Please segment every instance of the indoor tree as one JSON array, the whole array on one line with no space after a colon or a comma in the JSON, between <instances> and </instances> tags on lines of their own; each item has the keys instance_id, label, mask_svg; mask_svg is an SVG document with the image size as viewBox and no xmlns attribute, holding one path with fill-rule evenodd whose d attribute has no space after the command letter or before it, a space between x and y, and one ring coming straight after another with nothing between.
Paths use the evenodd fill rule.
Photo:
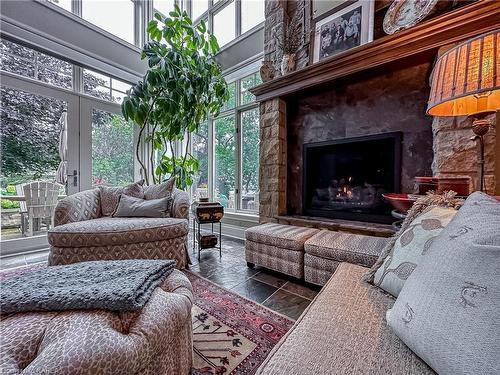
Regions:
<instances>
[{"instance_id":1,"label":"indoor tree","mask_svg":"<svg viewBox=\"0 0 500 375\"><path fill-rule=\"evenodd\" d=\"M190 152L191 134L195 132L208 115L217 116L224 103L229 97L227 85L221 73L221 66L213 59L219 48L215 37L208 32L204 20L194 26L186 11L181 11L177 5L174 11L170 12L168 18L156 12L155 19L148 24L147 31L151 40L143 47L142 58L147 59L149 68L143 79L130 89L122 104L122 112L126 120L130 119L141 128L136 146L136 156L147 185L151 174L153 183L159 183L167 177L175 176L179 187L183 189L192 184L193 177L199 167L198 161ZM140 150L143 142L150 143L149 155L143 157ZM176 154L174 144L184 140L184 149Z\"/></svg>"}]
</instances>

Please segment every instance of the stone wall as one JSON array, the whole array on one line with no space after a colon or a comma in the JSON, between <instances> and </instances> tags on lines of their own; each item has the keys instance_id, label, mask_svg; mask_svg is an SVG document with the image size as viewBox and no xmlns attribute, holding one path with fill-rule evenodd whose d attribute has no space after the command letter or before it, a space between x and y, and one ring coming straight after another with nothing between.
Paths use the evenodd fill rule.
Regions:
<instances>
[{"instance_id":1,"label":"stone wall","mask_svg":"<svg viewBox=\"0 0 500 375\"><path fill-rule=\"evenodd\" d=\"M275 216L286 214L286 180L287 150L286 127L286 106L285 102L279 99L273 99L260 104L260 161L259 178L260 182L259 207L259 214L260 222L268 222L275 221Z\"/></svg>"},{"instance_id":2,"label":"stone wall","mask_svg":"<svg viewBox=\"0 0 500 375\"><path fill-rule=\"evenodd\" d=\"M471 139L474 135L471 128L471 120L465 117L436 117L433 121L433 144L434 156L432 166L433 174L437 176L456 176L471 177L471 191L475 190L479 190L479 147L477 141ZM494 194L496 189L495 168L499 168L498 159L495 155L496 143L496 131L494 126L484 137L485 149L485 185L487 193ZM494 116L490 117L494 120Z\"/></svg>"},{"instance_id":3,"label":"stone wall","mask_svg":"<svg viewBox=\"0 0 500 375\"><path fill-rule=\"evenodd\" d=\"M282 35L285 27L297 12L301 13L302 23L302 29L305 30L304 35L305 35L304 42L297 53L296 57L297 63L297 69L305 67L309 61L309 46L310 14L310 0L265 0L264 57L265 61L272 61L276 72L276 76L281 76L280 68L282 57L282 52L280 51L276 42L276 35Z\"/></svg>"}]
</instances>

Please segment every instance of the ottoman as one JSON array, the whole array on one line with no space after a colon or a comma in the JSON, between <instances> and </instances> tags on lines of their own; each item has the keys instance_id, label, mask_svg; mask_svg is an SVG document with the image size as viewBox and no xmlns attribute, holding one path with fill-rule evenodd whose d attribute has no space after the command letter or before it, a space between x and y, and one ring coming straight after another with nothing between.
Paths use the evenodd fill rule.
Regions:
<instances>
[{"instance_id":1,"label":"ottoman","mask_svg":"<svg viewBox=\"0 0 500 375\"><path fill-rule=\"evenodd\" d=\"M304 274L304 242L320 231L317 229L270 223L265 224L253 227L246 230L246 243L245 254L247 263L251 267L257 265L292 276L296 278L303 278Z\"/></svg>"},{"instance_id":2,"label":"ottoman","mask_svg":"<svg viewBox=\"0 0 500 375\"><path fill-rule=\"evenodd\" d=\"M58 375L97 374L189 374L192 364L192 330L191 309L193 299L191 283L182 272L176 270L157 288L142 310L131 312L118 312L99 310L79 310L59 312L38 312L11 314L1 317L0 328L2 335L2 345L0 349L0 374Z\"/></svg>"},{"instance_id":3,"label":"ottoman","mask_svg":"<svg viewBox=\"0 0 500 375\"><path fill-rule=\"evenodd\" d=\"M377 260L380 254L388 242L388 238L377 237L325 230L322 230L307 240L304 245L305 254L304 259L304 269L305 281L314 284L323 286L330 278L338 266L342 262L346 262L367 267L371 267Z\"/></svg>"}]
</instances>

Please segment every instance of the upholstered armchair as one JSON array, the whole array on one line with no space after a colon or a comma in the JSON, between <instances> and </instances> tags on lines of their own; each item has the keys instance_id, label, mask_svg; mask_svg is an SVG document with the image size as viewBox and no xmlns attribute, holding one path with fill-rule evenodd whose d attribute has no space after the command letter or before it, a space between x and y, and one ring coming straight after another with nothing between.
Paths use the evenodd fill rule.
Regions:
<instances>
[{"instance_id":1,"label":"upholstered armchair","mask_svg":"<svg viewBox=\"0 0 500 375\"><path fill-rule=\"evenodd\" d=\"M177 268L182 269L186 268L189 263L189 256L187 250L187 245L189 206L189 198L187 193L178 189L172 191L172 203L169 217L163 218L139 218L103 216L101 196L102 192L99 188L80 192L61 200L56 207L54 217L54 228L48 232L48 241L50 245L49 265L69 264L82 261L128 259L174 259L177 263Z\"/></svg>"}]
</instances>

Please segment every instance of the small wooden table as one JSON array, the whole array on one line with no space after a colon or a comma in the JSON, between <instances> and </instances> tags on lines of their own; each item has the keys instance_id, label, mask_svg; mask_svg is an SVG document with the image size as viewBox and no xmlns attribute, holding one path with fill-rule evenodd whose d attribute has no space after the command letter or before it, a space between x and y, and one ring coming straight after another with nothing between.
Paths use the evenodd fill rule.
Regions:
<instances>
[{"instance_id":1,"label":"small wooden table","mask_svg":"<svg viewBox=\"0 0 500 375\"><path fill-rule=\"evenodd\" d=\"M221 258L222 254L222 242L221 231L222 225L221 221L224 214L224 208L219 202L196 202L192 205L193 223L193 253L196 249L196 245L198 248L198 260L201 260L201 249L207 249L216 248L217 243L218 241L219 254ZM211 224L211 233L207 235L203 235L201 231L201 224ZM214 223L219 225L219 229L217 239L217 241L213 244L214 228Z\"/></svg>"}]
</instances>

